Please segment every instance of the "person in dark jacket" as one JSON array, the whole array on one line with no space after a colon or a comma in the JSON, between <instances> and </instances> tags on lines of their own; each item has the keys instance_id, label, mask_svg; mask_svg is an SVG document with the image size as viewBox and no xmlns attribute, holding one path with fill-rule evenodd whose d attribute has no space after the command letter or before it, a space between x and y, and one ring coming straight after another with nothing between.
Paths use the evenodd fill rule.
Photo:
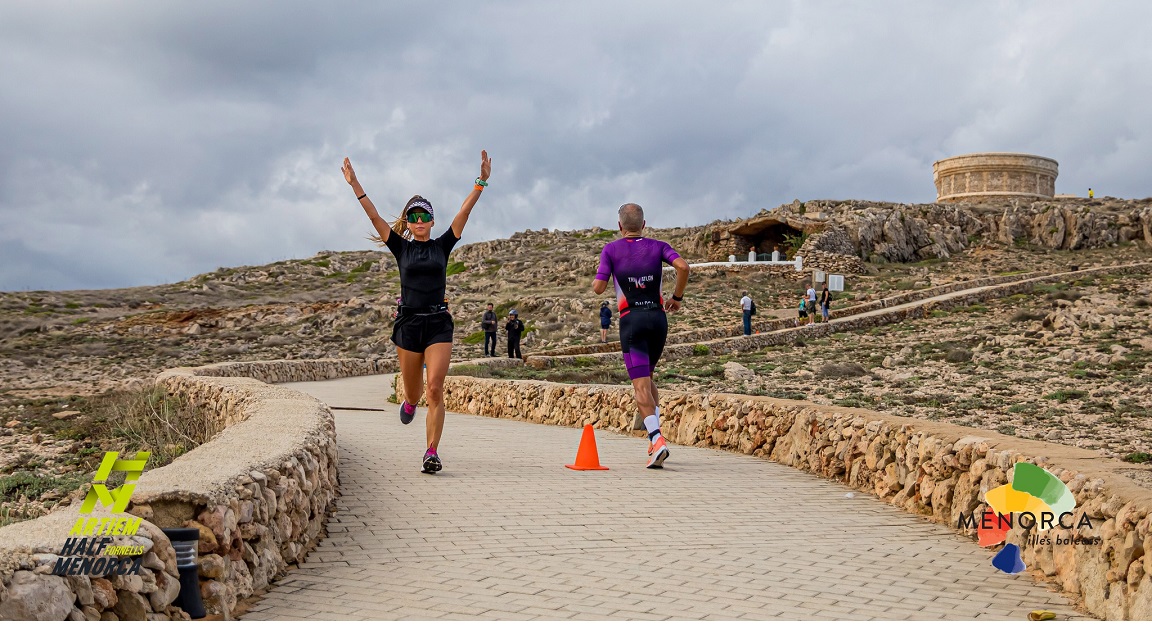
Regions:
<instances>
[{"instance_id":1,"label":"person in dark jacket","mask_svg":"<svg viewBox=\"0 0 1152 643\"><path fill-rule=\"evenodd\" d=\"M484 357L496 357L496 347L497 343L496 336L498 319L493 309L493 303L487 303L487 310L483 313L482 324L482 329L484 333Z\"/></svg>"},{"instance_id":2,"label":"person in dark jacket","mask_svg":"<svg viewBox=\"0 0 1152 643\"><path fill-rule=\"evenodd\" d=\"M508 357L511 358L523 359L520 349L520 343L521 335L525 327L522 321L518 320L518 314L516 310L511 310L509 314L509 320L504 327L508 334Z\"/></svg>"},{"instance_id":3,"label":"person in dark jacket","mask_svg":"<svg viewBox=\"0 0 1152 643\"><path fill-rule=\"evenodd\" d=\"M612 313L608 302L604 301L600 309L601 342L606 344L608 329L610 328L612 319Z\"/></svg>"},{"instance_id":4,"label":"person in dark jacket","mask_svg":"<svg viewBox=\"0 0 1152 643\"><path fill-rule=\"evenodd\" d=\"M827 284L825 284L819 296L819 304L821 308L823 322L828 322L830 319L830 305L832 297Z\"/></svg>"}]
</instances>

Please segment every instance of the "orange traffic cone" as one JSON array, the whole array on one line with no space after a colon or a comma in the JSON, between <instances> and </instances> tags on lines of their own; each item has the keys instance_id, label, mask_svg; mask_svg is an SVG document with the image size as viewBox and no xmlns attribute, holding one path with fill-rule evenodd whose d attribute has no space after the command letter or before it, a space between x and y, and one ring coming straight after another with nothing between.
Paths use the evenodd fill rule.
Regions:
<instances>
[{"instance_id":1,"label":"orange traffic cone","mask_svg":"<svg viewBox=\"0 0 1152 643\"><path fill-rule=\"evenodd\" d=\"M607 467L600 466L593 428L591 424L585 424L575 462L574 464L566 464L565 467L575 470L608 470Z\"/></svg>"}]
</instances>

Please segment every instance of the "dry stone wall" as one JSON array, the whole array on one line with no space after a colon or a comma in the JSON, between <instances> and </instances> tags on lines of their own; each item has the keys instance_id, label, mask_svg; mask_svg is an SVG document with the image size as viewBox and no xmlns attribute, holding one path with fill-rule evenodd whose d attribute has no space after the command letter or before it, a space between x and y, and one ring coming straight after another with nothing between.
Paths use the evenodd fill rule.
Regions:
<instances>
[{"instance_id":1,"label":"dry stone wall","mask_svg":"<svg viewBox=\"0 0 1152 643\"><path fill-rule=\"evenodd\" d=\"M1025 440L972 428L884 415L860 409L821 407L802 402L726 394L701 395L670 392L660 396L665 436L671 443L729 450L786 464L873 494L896 507L973 536L974 530L960 527L960 515L983 514L983 492L1010 481L1014 463L1029 462L1045 468L1066 483L1077 499L1073 525L1087 515L1093 528L1048 530L1048 543L1033 543L1034 532L1016 525L1007 541L1020 546L1024 561L1034 573L1081 597L1090 613L1106 619L1152 619L1152 554L1152 501L1152 494L1121 475L1123 467L1086 450ZM451 376L445 386L446 409L456 412L577 428L587 423L603 430L626 433L633 429L634 401L629 386L583 386L538 382L495 380ZM1099 545L1053 544L1076 536L1102 539Z\"/></svg>"},{"instance_id":2,"label":"dry stone wall","mask_svg":"<svg viewBox=\"0 0 1152 643\"><path fill-rule=\"evenodd\" d=\"M191 372L201 376L230 377L249 377L269 384L302 381L312 381L388 373L397 371L396 359L355 359L331 358L329 359L297 360L274 360L250 362L232 362L215 364L193 368Z\"/></svg>"},{"instance_id":3,"label":"dry stone wall","mask_svg":"<svg viewBox=\"0 0 1152 643\"><path fill-rule=\"evenodd\" d=\"M76 504L43 517L0 529L0 620L187 620L187 614L172 605L180 591L174 548L160 528L191 527L199 530L199 581L207 611L228 617L239 599L262 589L289 565L300 561L315 544L338 492L338 453L331 410L310 396L262 382L304 381L387 372L395 369L386 360L323 360L219 364L165 371L157 381L174 394L210 409L218 425L215 437L167 465L141 475L127 512L142 519L136 536L116 536L112 544L143 547L140 573L57 576L52 573L62 546L80 514Z\"/></svg>"}]
</instances>

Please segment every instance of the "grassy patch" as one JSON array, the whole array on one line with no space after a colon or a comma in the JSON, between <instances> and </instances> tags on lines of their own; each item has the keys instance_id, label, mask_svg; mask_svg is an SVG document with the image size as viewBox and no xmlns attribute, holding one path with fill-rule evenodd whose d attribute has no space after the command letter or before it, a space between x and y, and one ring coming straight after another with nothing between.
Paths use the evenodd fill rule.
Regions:
<instances>
[{"instance_id":1,"label":"grassy patch","mask_svg":"<svg viewBox=\"0 0 1152 643\"><path fill-rule=\"evenodd\" d=\"M1071 400L1086 398L1088 394L1086 391L1076 390L1061 389L1048 394L1043 397L1045 399L1055 400L1062 403Z\"/></svg>"},{"instance_id":2,"label":"grassy patch","mask_svg":"<svg viewBox=\"0 0 1152 643\"><path fill-rule=\"evenodd\" d=\"M510 310L514 309L520 303L517 301L508 301L497 304L494 308L494 311L498 318L503 318L507 316Z\"/></svg>"},{"instance_id":3,"label":"grassy patch","mask_svg":"<svg viewBox=\"0 0 1152 643\"><path fill-rule=\"evenodd\" d=\"M1013 323L1018 323L1043 320L1046 316L1046 313L1029 310L1021 310L1013 314L1010 320Z\"/></svg>"},{"instance_id":4,"label":"grassy patch","mask_svg":"<svg viewBox=\"0 0 1152 643\"><path fill-rule=\"evenodd\" d=\"M955 348L950 350L946 353L945 360L951 363L966 363L971 361L973 356L972 352L966 349L959 348Z\"/></svg>"},{"instance_id":5,"label":"grassy patch","mask_svg":"<svg viewBox=\"0 0 1152 643\"><path fill-rule=\"evenodd\" d=\"M766 396L781 399L786 399L801 400L806 399L806 395L802 392L797 391L775 390L765 390L762 394Z\"/></svg>"},{"instance_id":6,"label":"grassy patch","mask_svg":"<svg viewBox=\"0 0 1152 643\"><path fill-rule=\"evenodd\" d=\"M478 344L484 341L485 331L481 330L472 333L466 336L461 340L463 344L473 345Z\"/></svg>"},{"instance_id":7,"label":"grassy patch","mask_svg":"<svg viewBox=\"0 0 1152 643\"><path fill-rule=\"evenodd\" d=\"M1136 463L1144 463L1152 461L1152 454L1146 452L1137 451L1127 454L1123 459L1125 462Z\"/></svg>"},{"instance_id":8,"label":"grassy patch","mask_svg":"<svg viewBox=\"0 0 1152 643\"><path fill-rule=\"evenodd\" d=\"M467 266L462 262L452 262L447 265L446 271L446 275L450 276L464 272L467 270Z\"/></svg>"},{"instance_id":9,"label":"grassy patch","mask_svg":"<svg viewBox=\"0 0 1152 643\"><path fill-rule=\"evenodd\" d=\"M0 502L14 502L19 500L21 496L34 500L39 498L49 491L56 490L61 496L65 496L85 483L89 477L86 473L71 473L60 476L40 474L25 470L20 470L8 475L0 477Z\"/></svg>"}]
</instances>

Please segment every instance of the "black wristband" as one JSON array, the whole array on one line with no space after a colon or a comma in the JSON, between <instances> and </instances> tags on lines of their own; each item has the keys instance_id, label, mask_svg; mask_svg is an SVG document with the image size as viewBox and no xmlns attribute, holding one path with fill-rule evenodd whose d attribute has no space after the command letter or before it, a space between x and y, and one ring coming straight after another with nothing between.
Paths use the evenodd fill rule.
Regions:
<instances>
[{"instance_id":1,"label":"black wristband","mask_svg":"<svg viewBox=\"0 0 1152 643\"><path fill-rule=\"evenodd\" d=\"M366 193L358 197L358 200L361 200L367 197L367 195Z\"/></svg>"},{"instance_id":2,"label":"black wristband","mask_svg":"<svg viewBox=\"0 0 1152 643\"><path fill-rule=\"evenodd\" d=\"M683 296L678 296L674 294L672 296L672 300L675 301L679 302L683 301Z\"/></svg>"}]
</instances>

